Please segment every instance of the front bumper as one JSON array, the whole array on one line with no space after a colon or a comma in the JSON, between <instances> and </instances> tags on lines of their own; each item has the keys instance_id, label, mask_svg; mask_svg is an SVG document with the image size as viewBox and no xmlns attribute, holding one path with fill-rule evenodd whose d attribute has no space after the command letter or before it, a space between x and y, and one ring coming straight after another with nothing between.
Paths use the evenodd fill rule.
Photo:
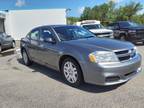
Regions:
<instances>
[{"instance_id":1,"label":"front bumper","mask_svg":"<svg viewBox=\"0 0 144 108\"><path fill-rule=\"evenodd\" d=\"M113 34L112 33L110 34L94 34L98 37L103 38L114 38Z\"/></svg>"},{"instance_id":2,"label":"front bumper","mask_svg":"<svg viewBox=\"0 0 144 108\"><path fill-rule=\"evenodd\" d=\"M138 34L132 35L129 34L128 38L129 36L128 41L135 42L144 42L144 33L143 36L139 36Z\"/></svg>"},{"instance_id":3,"label":"front bumper","mask_svg":"<svg viewBox=\"0 0 144 108\"><path fill-rule=\"evenodd\" d=\"M140 71L141 73L141 57L139 54L137 55L132 59L126 62L113 64L104 64L102 65L91 63L82 64L82 68L85 82L98 85L113 85L123 83L131 79L136 76Z\"/></svg>"}]
</instances>

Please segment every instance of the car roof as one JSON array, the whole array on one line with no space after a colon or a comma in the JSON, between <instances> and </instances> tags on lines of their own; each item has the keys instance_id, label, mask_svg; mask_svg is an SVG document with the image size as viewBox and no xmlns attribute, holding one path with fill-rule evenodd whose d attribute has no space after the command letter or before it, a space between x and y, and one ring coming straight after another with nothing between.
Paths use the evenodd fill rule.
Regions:
<instances>
[{"instance_id":1,"label":"car roof","mask_svg":"<svg viewBox=\"0 0 144 108\"><path fill-rule=\"evenodd\" d=\"M56 28L57 27L78 27L75 25L43 25L45 26L40 26L36 28L48 27Z\"/></svg>"}]
</instances>

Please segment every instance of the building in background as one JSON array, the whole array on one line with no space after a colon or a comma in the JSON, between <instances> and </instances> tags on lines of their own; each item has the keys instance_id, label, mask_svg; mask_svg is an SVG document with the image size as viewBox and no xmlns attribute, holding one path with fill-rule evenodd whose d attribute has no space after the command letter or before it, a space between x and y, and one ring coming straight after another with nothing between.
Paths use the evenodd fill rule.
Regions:
<instances>
[{"instance_id":1,"label":"building in background","mask_svg":"<svg viewBox=\"0 0 144 108\"><path fill-rule=\"evenodd\" d=\"M0 32L5 32L9 35L10 35L15 38L13 39L19 40L23 37L25 37L28 32L32 29L38 26L47 25L64 24L66 24L66 9L37 9L35 10L9 10L4 12L0 12Z\"/></svg>"},{"instance_id":2,"label":"building in background","mask_svg":"<svg viewBox=\"0 0 144 108\"><path fill-rule=\"evenodd\" d=\"M4 24L5 26L4 21L6 16L4 12L0 12L0 32L5 32L5 29Z\"/></svg>"}]
</instances>

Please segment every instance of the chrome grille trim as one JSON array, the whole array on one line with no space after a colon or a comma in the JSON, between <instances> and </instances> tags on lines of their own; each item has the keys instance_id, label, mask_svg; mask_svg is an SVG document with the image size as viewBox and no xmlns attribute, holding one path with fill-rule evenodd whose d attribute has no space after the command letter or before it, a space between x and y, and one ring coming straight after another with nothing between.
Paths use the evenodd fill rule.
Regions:
<instances>
[{"instance_id":1,"label":"chrome grille trim","mask_svg":"<svg viewBox=\"0 0 144 108\"><path fill-rule=\"evenodd\" d=\"M117 56L120 61L120 62L127 61L135 57L136 53L135 49L133 48L134 49L124 50L116 51L114 52Z\"/></svg>"}]
</instances>

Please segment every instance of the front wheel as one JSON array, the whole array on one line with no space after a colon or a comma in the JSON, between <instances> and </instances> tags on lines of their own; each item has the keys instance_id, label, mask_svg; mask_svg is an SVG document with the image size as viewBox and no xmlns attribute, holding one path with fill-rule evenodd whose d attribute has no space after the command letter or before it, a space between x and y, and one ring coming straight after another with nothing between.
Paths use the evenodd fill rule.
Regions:
<instances>
[{"instance_id":1,"label":"front wheel","mask_svg":"<svg viewBox=\"0 0 144 108\"><path fill-rule=\"evenodd\" d=\"M75 87L77 87L81 85L83 81L82 72L80 67L78 63L74 60L70 58L68 58L63 61L61 69L63 74L64 78L69 85Z\"/></svg>"},{"instance_id":2,"label":"front wheel","mask_svg":"<svg viewBox=\"0 0 144 108\"><path fill-rule=\"evenodd\" d=\"M124 35L122 35L121 37L120 35L120 40L125 41L126 41L126 39Z\"/></svg>"},{"instance_id":3,"label":"front wheel","mask_svg":"<svg viewBox=\"0 0 144 108\"><path fill-rule=\"evenodd\" d=\"M32 62L30 60L26 51L27 50L22 50L22 57L24 64L28 66L31 65Z\"/></svg>"}]
</instances>

